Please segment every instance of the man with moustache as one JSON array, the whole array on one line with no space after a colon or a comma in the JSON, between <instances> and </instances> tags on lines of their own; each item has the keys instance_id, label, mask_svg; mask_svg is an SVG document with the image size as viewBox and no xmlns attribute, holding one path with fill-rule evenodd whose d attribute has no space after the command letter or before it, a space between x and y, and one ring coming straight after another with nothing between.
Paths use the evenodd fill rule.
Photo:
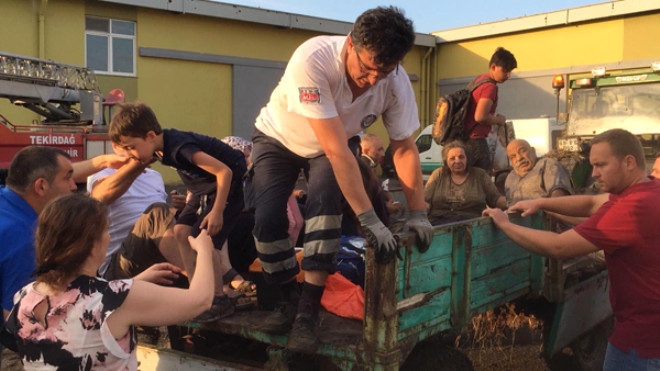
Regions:
<instances>
[{"instance_id":1,"label":"man with moustache","mask_svg":"<svg viewBox=\"0 0 660 371\"><path fill-rule=\"evenodd\" d=\"M382 141L376 134L367 133L363 135L362 134L360 144L361 150L360 161L363 161L372 171L374 178L377 178L376 169L377 165L382 165L385 155L385 150ZM389 214L394 215L402 216L401 214L405 212L405 208L403 204L396 201L391 193L382 187L386 207Z\"/></svg>"},{"instance_id":2,"label":"man with moustache","mask_svg":"<svg viewBox=\"0 0 660 371\"><path fill-rule=\"evenodd\" d=\"M378 136L370 133L365 133L367 134L362 135L360 141L361 153L361 157L367 164L371 168L375 171L375 168L382 163L385 153L382 142Z\"/></svg>"},{"instance_id":3,"label":"man with moustache","mask_svg":"<svg viewBox=\"0 0 660 371\"><path fill-rule=\"evenodd\" d=\"M658 370L660 363L660 300L660 229L655 225L660 216L660 180L647 175L643 148L635 135L623 129L611 129L592 138L589 160L593 167L592 175L604 193L593 195L580 195L557 198L539 198L517 202L508 210L520 210L524 216L543 210L571 216L585 216L589 218L572 229L561 233L531 229L511 223L505 213L498 209L486 209L483 214L492 218L494 222L506 235L525 249L551 258L562 259L579 256L602 250L605 254L610 286L609 293L615 320L614 331L609 340L604 363L604 371L624 370Z\"/></svg>"},{"instance_id":4,"label":"man with moustache","mask_svg":"<svg viewBox=\"0 0 660 371\"><path fill-rule=\"evenodd\" d=\"M537 159L535 151L526 140L518 139L510 142L506 149L507 156L514 170L509 173L506 179L505 186L505 194L507 201L507 205L512 205L519 201L544 197L555 197L573 194L569 172L555 159L551 158L545 158Z\"/></svg>"}]
</instances>

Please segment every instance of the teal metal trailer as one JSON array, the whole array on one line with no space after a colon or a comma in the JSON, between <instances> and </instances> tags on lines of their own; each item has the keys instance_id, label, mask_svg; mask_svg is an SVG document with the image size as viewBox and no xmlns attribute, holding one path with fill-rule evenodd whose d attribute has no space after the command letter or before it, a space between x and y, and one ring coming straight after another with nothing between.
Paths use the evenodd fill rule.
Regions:
<instances>
[{"instance_id":1,"label":"teal metal trailer","mask_svg":"<svg viewBox=\"0 0 660 371\"><path fill-rule=\"evenodd\" d=\"M470 322L472 317L515 300L545 297L555 313L549 324L552 335L545 347L548 357L570 344L610 315L607 308L597 310L596 314L584 306L584 298L599 304L607 304L606 287L606 271L586 279L570 280L572 272L579 271L579 259L571 263L552 261L522 249L512 241L487 218L479 218L437 227L430 248L422 255L414 245L414 235L406 232L400 235L402 259L384 265L375 263L372 249L367 250L364 321L346 319L322 312L319 328L320 344L316 354L341 370L398 370L416 346L437 335L449 330L462 331ZM227 334L231 334L269 344L271 354L267 369L287 369L286 335L272 335L257 331L257 325L266 312L255 310L236 313L215 323L202 325L202 329ZM546 216L540 213L526 218L512 215L512 222L536 229L547 229L549 224ZM440 356L434 348L426 354L415 352L415 356L432 360ZM558 326L560 321L581 325L567 328ZM200 326L192 322L191 327Z\"/></svg>"}]
</instances>

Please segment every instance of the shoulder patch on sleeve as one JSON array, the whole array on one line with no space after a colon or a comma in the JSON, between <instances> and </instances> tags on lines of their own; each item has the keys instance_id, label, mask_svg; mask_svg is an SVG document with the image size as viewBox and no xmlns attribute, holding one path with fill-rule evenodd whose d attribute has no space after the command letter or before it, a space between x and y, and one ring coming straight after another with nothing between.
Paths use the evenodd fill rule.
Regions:
<instances>
[{"instance_id":1,"label":"shoulder patch on sleeve","mask_svg":"<svg viewBox=\"0 0 660 371\"><path fill-rule=\"evenodd\" d=\"M320 88L306 87L299 87L299 99L301 103L320 103L321 101L320 92Z\"/></svg>"}]
</instances>

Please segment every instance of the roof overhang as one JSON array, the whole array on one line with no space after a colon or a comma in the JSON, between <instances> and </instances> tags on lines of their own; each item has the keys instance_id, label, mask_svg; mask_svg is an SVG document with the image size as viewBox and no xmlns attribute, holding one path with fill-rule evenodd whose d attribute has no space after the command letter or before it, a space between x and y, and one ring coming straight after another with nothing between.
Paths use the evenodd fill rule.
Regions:
<instances>
[{"instance_id":1,"label":"roof overhang","mask_svg":"<svg viewBox=\"0 0 660 371\"><path fill-rule=\"evenodd\" d=\"M567 25L601 20L609 18L621 17L632 14L660 11L660 0L613 0L608 2L522 17L487 23L433 32L432 35L438 36L438 43L461 41L478 38L482 38L506 34Z\"/></svg>"},{"instance_id":2,"label":"roof overhang","mask_svg":"<svg viewBox=\"0 0 660 371\"><path fill-rule=\"evenodd\" d=\"M353 23L277 11L207 0L96 0L103 2L155 9L184 14L190 14L244 22L250 22L287 28L304 30L330 34L347 35L350 31ZM415 45L431 47L436 47L437 39L434 35L416 33Z\"/></svg>"}]
</instances>

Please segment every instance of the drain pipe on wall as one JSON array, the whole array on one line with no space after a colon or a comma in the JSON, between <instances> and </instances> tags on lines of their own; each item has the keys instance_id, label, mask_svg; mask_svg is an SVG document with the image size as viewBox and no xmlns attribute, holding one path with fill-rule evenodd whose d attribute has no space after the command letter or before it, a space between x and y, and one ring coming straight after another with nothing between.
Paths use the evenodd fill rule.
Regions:
<instances>
[{"instance_id":1,"label":"drain pipe on wall","mask_svg":"<svg viewBox=\"0 0 660 371\"><path fill-rule=\"evenodd\" d=\"M420 97L421 124L422 128L428 126L430 123L430 115L431 103L430 99L431 97L431 93L429 88L431 77L431 55L435 48L428 48L422 60L421 72L421 76Z\"/></svg>"},{"instance_id":2,"label":"drain pipe on wall","mask_svg":"<svg viewBox=\"0 0 660 371\"><path fill-rule=\"evenodd\" d=\"M45 14L47 6L48 0L41 0L38 12L38 58L42 59L46 59L45 52Z\"/></svg>"}]
</instances>

